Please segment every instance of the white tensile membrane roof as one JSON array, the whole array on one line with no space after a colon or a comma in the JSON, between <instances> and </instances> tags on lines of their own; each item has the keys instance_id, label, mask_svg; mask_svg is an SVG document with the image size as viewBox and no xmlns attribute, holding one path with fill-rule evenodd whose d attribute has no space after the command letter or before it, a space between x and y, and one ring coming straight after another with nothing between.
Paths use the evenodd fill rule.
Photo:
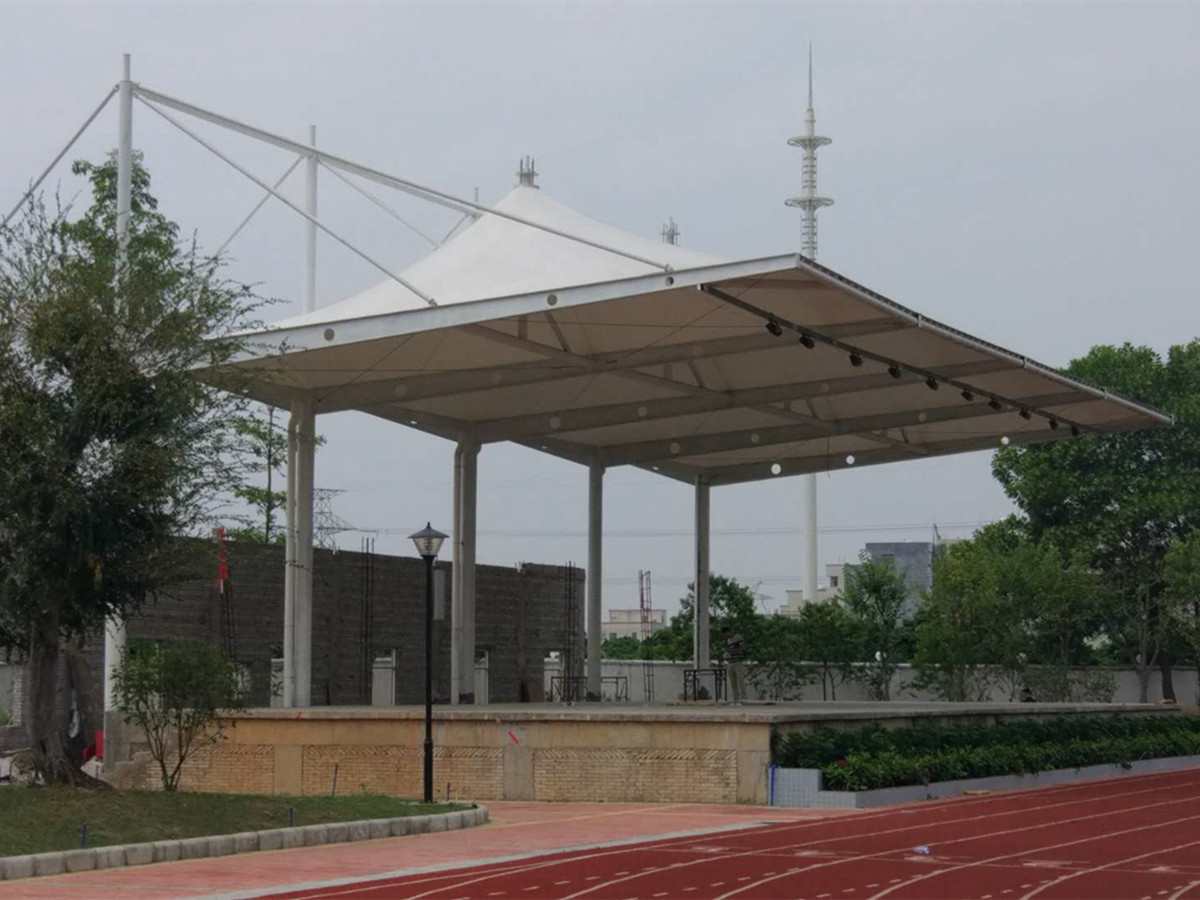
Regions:
<instances>
[{"instance_id":1,"label":"white tensile membrane roof","mask_svg":"<svg viewBox=\"0 0 1200 900\"><path fill-rule=\"evenodd\" d=\"M583 240L575 240L488 213L457 230L445 243L399 274L438 304L433 306L394 279L306 315L283 320L251 338L254 348L235 363L256 398L286 407L297 390L313 393L318 413L356 409L451 439L482 442L512 441L583 463L640 466L677 479L720 485L903 460L1171 424L1169 417L923 317L797 254L728 262L602 225L558 203L533 186L519 186L495 208Z\"/></svg>"}]
</instances>

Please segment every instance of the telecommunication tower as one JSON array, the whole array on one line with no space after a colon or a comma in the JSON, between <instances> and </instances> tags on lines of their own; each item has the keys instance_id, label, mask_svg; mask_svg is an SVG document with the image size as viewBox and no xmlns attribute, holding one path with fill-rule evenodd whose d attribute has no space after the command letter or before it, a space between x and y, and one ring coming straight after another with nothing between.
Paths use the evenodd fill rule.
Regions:
<instances>
[{"instance_id":1,"label":"telecommunication tower","mask_svg":"<svg viewBox=\"0 0 1200 900\"><path fill-rule=\"evenodd\" d=\"M808 101L805 119L805 135L789 138L788 145L801 148L804 152L802 168L802 191L800 196L790 198L785 201L788 206L800 209L803 213L802 238L802 255L815 260L817 253L817 209L834 204L833 200L817 194L817 151L819 147L830 144L832 139L816 134L813 101L812 48L810 43L808 65ZM815 474L803 475L804 516L804 602L815 602L817 595L818 546L817 541L817 483Z\"/></svg>"},{"instance_id":2,"label":"telecommunication tower","mask_svg":"<svg viewBox=\"0 0 1200 900\"><path fill-rule=\"evenodd\" d=\"M810 43L808 73L808 103L805 118L805 135L789 138L788 145L803 149L804 155L802 166L802 192L800 196L790 198L785 201L788 206L801 209L804 215L802 229L802 254L811 259L815 259L817 254L817 209L833 204L833 199L817 195L817 148L832 143L831 138L817 135L815 129L815 114L813 106L812 49Z\"/></svg>"}]
</instances>

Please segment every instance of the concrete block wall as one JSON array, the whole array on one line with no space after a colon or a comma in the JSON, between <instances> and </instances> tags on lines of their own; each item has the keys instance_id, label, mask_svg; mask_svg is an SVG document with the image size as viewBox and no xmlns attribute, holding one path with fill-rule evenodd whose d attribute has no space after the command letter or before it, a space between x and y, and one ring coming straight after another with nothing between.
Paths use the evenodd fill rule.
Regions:
<instances>
[{"instance_id":1,"label":"concrete block wall","mask_svg":"<svg viewBox=\"0 0 1200 900\"><path fill-rule=\"evenodd\" d=\"M368 560L359 552L314 551L314 592L312 699L314 705L369 705L371 658L396 650L396 704L423 703L425 570L422 559L374 555L369 652L364 660L362 641L364 616L363 579ZM566 567L524 563L520 568L477 565L477 650L489 654L489 692L492 703L520 701L522 679L542 682L544 657L564 644ZM237 658L250 672L250 705L269 707L272 690L270 660L281 655L285 567L284 547L229 543L228 554L233 595ZM182 638L222 642L222 612L215 584L216 554L213 543L196 541L198 577L163 591L156 601L148 602L127 622L128 641ZM435 598L434 647L434 702L449 702L450 596L452 562L438 563L445 576L437 579L444 595ZM102 703L103 642L97 637L87 650L96 696ZM573 568L576 596L583 598L584 571Z\"/></svg>"}]
</instances>

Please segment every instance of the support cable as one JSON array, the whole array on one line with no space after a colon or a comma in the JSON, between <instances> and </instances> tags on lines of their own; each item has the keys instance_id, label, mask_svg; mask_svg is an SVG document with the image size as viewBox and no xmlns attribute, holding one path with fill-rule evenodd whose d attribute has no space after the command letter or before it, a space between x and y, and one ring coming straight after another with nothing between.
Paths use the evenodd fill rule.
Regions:
<instances>
[{"instance_id":1,"label":"support cable","mask_svg":"<svg viewBox=\"0 0 1200 900\"><path fill-rule=\"evenodd\" d=\"M271 192L267 191L256 205L213 254L214 258L219 256L232 242L272 196ZM303 157L298 156L271 187L277 191L290 175L303 160Z\"/></svg>"},{"instance_id":2,"label":"support cable","mask_svg":"<svg viewBox=\"0 0 1200 900\"><path fill-rule=\"evenodd\" d=\"M0 223L0 228L5 227L27 201L37 190L55 167L70 150L80 137L97 117L119 90L119 86L114 85L96 108L26 192L19 201Z\"/></svg>"},{"instance_id":3,"label":"support cable","mask_svg":"<svg viewBox=\"0 0 1200 900\"><path fill-rule=\"evenodd\" d=\"M279 135L136 84L133 91L145 103L151 100L181 112L264 142L305 155L314 155L325 164L460 212L468 212L476 216L492 215L638 262L668 272L673 271L672 266L519 216L457 197L448 193L416 183L311 147ZM164 115L161 110L151 106L159 115Z\"/></svg>"},{"instance_id":4,"label":"support cable","mask_svg":"<svg viewBox=\"0 0 1200 900\"><path fill-rule=\"evenodd\" d=\"M436 248L441 245L438 241L405 219L397 212L381 200L349 179L340 171L328 165L318 157L318 161L321 166L348 186L385 212L400 223Z\"/></svg>"},{"instance_id":5,"label":"support cable","mask_svg":"<svg viewBox=\"0 0 1200 900\"><path fill-rule=\"evenodd\" d=\"M437 305L435 300L387 267L356 247L351 243L272 188L260 179L238 164L154 104L137 93L140 102L240 173L338 242L422 299L431 306Z\"/></svg>"}]
</instances>

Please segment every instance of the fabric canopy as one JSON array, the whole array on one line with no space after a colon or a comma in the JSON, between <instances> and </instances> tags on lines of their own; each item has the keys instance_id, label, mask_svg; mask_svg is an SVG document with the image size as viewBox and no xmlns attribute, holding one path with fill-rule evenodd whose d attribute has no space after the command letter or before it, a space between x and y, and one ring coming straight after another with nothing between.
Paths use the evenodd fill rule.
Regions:
<instances>
[{"instance_id":1,"label":"fabric canopy","mask_svg":"<svg viewBox=\"0 0 1200 900\"><path fill-rule=\"evenodd\" d=\"M457 441L513 441L582 463L641 466L671 477L716 485L1170 424L1169 417L924 317L797 254L727 262L590 221L531 186L520 186L495 208L543 228L491 214L469 221L433 252L399 274L437 304L432 305L394 280L250 336L251 346L234 364L254 397L284 407L298 391L312 393L318 413L356 409Z\"/></svg>"}]
</instances>

